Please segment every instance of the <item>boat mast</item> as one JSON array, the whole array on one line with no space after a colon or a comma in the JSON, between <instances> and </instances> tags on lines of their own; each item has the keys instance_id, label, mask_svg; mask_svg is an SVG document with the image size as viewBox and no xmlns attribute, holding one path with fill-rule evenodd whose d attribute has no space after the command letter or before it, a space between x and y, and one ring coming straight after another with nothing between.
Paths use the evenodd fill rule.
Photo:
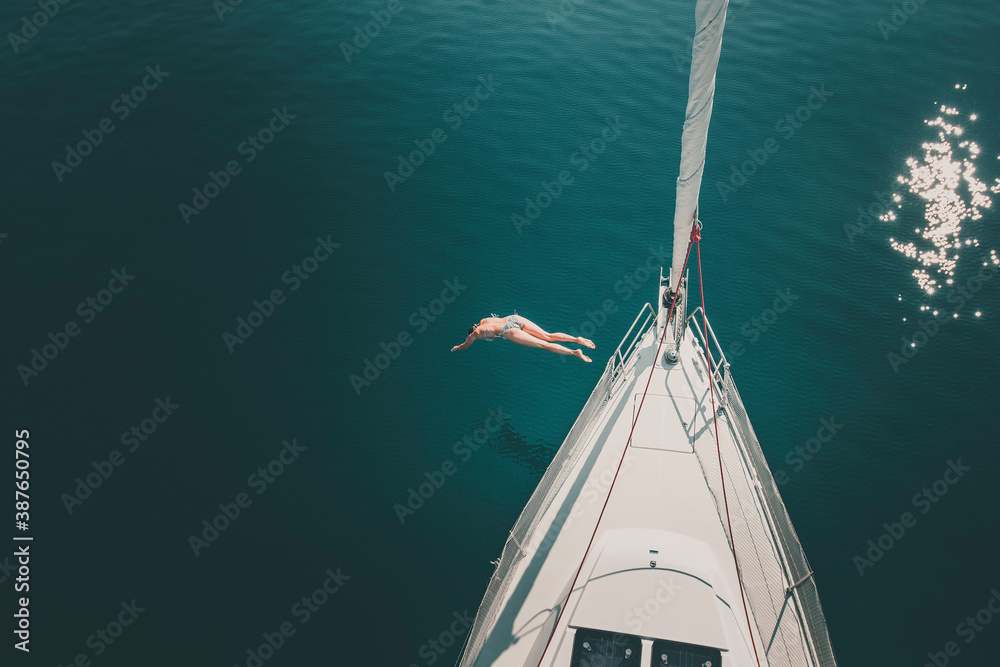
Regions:
<instances>
[{"instance_id":1,"label":"boat mast","mask_svg":"<svg viewBox=\"0 0 1000 667\"><path fill-rule=\"evenodd\" d=\"M698 215L698 202L705 161L708 129L713 107L716 73L719 60L728 4L728 0L698 0L696 8L696 32L693 40L688 102L682 136L680 169L677 182L672 259L670 274L670 290L676 291L681 279L681 272L692 226Z\"/></svg>"}]
</instances>

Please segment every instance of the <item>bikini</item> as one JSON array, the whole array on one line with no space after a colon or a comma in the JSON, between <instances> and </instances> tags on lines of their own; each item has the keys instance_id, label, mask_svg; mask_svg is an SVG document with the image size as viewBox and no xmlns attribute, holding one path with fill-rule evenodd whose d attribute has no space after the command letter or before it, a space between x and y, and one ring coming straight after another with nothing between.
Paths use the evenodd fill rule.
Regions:
<instances>
[{"instance_id":1,"label":"bikini","mask_svg":"<svg viewBox=\"0 0 1000 667\"><path fill-rule=\"evenodd\" d=\"M523 331L523 326L520 320L516 314L510 316L506 319L505 323L501 330L500 334L501 338L505 332L510 329L517 328Z\"/></svg>"},{"instance_id":2,"label":"bikini","mask_svg":"<svg viewBox=\"0 0 1000 667\"><path fill-rule=\"evenodd\" d=\"M484 340L492 341L498 338L503 338L503 334L510 329L517 328L523 331L523 326L518 316L515 314L506 318L505 322L498 336L494 337L484 337ZM495 314L490 314L494 317L499 317Z\"/></svg>"}]
</instances>

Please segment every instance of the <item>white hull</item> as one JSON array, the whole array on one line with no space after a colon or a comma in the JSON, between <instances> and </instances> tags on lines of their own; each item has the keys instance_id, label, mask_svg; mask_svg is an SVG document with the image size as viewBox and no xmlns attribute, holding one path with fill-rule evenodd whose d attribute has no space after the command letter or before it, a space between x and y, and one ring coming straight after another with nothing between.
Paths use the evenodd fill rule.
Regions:
<instances>
[{"instance_id":1,"label":"white hull","mask_svg":"<svg viewBox=\"0 0 1000 667\"><path fill-rule=\"evenodd\" d=\"M630 658L609 664L654 666L663 664L664 640L719 650L723 665L756 666L754 645L761 665L835 665L825 625L807 564L720 353L713 352L716 408L729 509L742 578L738 577L726 521L710 391L710 374L702 349L704 338L699 327L687 328L678 347L680 361L671 366L655 356L665 314L654 318L647 304L629 335L630 349L617 351L580 416L514 528L470 635L461 665L508 667L590 664L573 660L594 649L591 630L616 633L621 646L630 646ZM649 376L653 374L631 442L628 437ZM705 665L704 655L694 652L690 664ZM611 480L622 463L609 498Z\"/></svg>"}]
</instances>

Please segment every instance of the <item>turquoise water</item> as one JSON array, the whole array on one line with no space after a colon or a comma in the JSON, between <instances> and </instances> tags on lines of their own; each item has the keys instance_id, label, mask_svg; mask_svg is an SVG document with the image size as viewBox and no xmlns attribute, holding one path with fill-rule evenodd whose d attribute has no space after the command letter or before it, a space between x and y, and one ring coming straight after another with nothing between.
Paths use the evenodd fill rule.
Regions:
<instances>
[{"instance_id":1,"label":"turquoise water","mask_svg":"<svg viewBox=\"0 0 1000 667\"><path fill-rule=\"evenodd\" d=\"M69 664L81 653L97 664L245 664L267 634L293 629L265 664L449 665L459 656L464 614L476 610L506 535L640 306L656 293L646 270L668 252L693 15L692 3L471 1L238 4L221 15L213 3L71 1L23 44L8 37L0 63L5 99L4 215L0 230L6 368L3 417L7 429L29 428L32 457L32 658L40 664ZM892 2L771 4L751 0L730 6L701 203L707 308L772 468L788 477L781 491L814 569L840 665L918 665L956 641L954 664L989 664L1000 644L1000 623L967 625L998 587L997 455L998 287L990 253L1000 245L996 205L970 213L976 182L995 205L1000 143L997 14L987 1L913 3L894 32ZM450 354L473 320L515 310L551 330L582 331L597 342L594 365L497 342ZM950 277L895 249L889 239L933 249L920 230L960 221L963 244ZM938 117L963 129L946 141L958 166L920 169ZM857 224L859 213L912 174L923 197L901 186L895 221ZM251 502L209 543L191 546L194 535L242 494ZM17 370L71 322L79 329L36 375ZM395 506L444 468L446 483L401 523ZM907 511L913 523L871 567L856 562ZM123 462L80 503L65 499L117 449ZM146 610L111 643L91 638L133 600ZM100 129L104 118L115 127L68 172L51 164ZM151 418L166 397L179 406L134 447L121 436ZM0 25L16 33L39 6L17 1L0 10ZM340 588L306 616L301 601L339 569ZM795 453L830 419L842 427L807 461ZM610 123L621 129L600 154L581 152ZM957 461L971 469L950 484L933 485ZM265 472L292 439L303 451ZM419 148L429 154L411 172L399 163ZM489 442L475 451L468 441L479 428L489 428ZM100 294L123 266L130 283ZM525 197L544 203L528 225ZM362 385L367 361L387 366ZM941 282L928 294L914 270Z\"/></svg>"}]
</instances>

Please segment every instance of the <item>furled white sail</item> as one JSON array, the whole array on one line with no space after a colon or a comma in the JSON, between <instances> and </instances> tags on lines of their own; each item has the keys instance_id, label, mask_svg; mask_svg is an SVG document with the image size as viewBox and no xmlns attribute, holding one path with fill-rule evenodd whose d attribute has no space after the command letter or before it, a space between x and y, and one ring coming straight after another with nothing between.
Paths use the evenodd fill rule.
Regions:
<instances>
[{"instance_id":1,"label":"furled white sail","mask_svg":"<svg viewBox=\"0 0 1000 667\"><path fill-rule=\"evenodd\" d=\"M693 222L697 215L699 195L705 161L708 129L712 113L717 69L719 60L728 4L728 0L698 0L696 8L696 32L693 40L688 102L682 136L680 169L678 178L674 222L674 234L670 284L673 289L678 285Z\"/></svg>"}]
</instances>

